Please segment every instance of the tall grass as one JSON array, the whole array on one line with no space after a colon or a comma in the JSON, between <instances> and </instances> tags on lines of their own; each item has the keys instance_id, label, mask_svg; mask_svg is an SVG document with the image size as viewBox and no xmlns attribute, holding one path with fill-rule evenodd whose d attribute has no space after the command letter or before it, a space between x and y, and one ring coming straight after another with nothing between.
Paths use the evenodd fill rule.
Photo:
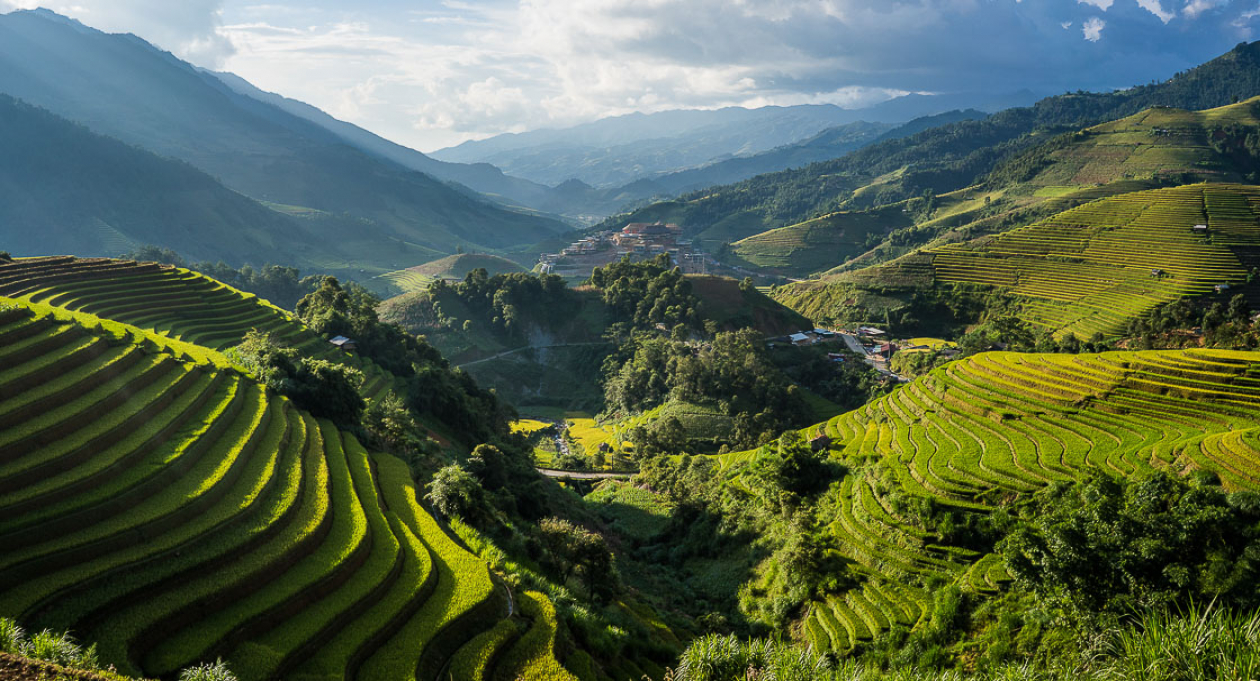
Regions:
<instances>
[{"instance_id":1,"label":"tall grass","mask_svg":"<svg viewBox=\"0 0 1260 681\"><path fill-rule=\"evenodd\" d=\"M694 641L665 679L672 681L1260 681L1260 612L1239 614L1218 608L1194 606L1183 612L1152 612L1135 625L1106 633L1100 653L1079 659L1056 660L1047 665L1012 664L979 674L908 667L885 670L847 659L834 666L810 649L766 640L741 641L735 636L706 635Z\"/></svg>"},{"instance_id":2,"label":"tall grass","mask_svg":"<svg viewBox=\"0 0 1260 681\"><path fill-rule=\"evenodd\" d=\"M1107 676L1128 681L1249 681L1260 679L1260 612L1240 614L1211 607L1193 606L1183 613L1153 613L1144 618L1140 627L1121 630L1116 635Z\"/></svg>"},{"instance_id":3,"label":"tall grass","mask_svg":"<svg viewBox=\"0 0 1260 681\"><path fill-rule=\"evenodd\" d=\"M183 670L178 677L179 681L238 681L222 659L218 659L213 663L206 663Z\"/></svg>"}]
</instances>

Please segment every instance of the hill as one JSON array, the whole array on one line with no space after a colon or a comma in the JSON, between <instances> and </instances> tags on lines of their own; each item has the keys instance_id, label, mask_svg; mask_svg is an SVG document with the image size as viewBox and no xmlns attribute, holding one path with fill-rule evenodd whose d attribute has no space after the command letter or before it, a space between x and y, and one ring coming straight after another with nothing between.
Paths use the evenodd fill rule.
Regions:
<instances>
[{"instance_id":1,"label":"hill","mask_svg":"<svg viewBox=\"0 0 1260 681\"><path fill-rule=\"evenodd\" d=\"M523 593L533 603L509 620L511 595L492 576L484 562L454 541L420 504L406 464L391 456L369 453L355 437L294 407L244 376L143 342L157 337L131 325L120 335L36 313L25 303L4 298L0 417L0 529L6 549L0 560L0 610L34 625L73 630L97 644L100 657L125 671L164 676L192 663L222 655L242 679L335 677L385 679L437 678L448 665L467 678L523 674L535 666L555 669L556 678L571 678L550 655L557 624L544 596Z\"/></svg>"},{"instance_id":2,"label":"hill","mask_svg":"<svg viewBox=\"0 0 1260 681\"><path fill-rule=\"evenodd\" d=\"M483 268L492 276L498 274L525 271L519 264L501 257L487 254L456 254L417 266L381 275L377 278L387 281L403 293L422 291L437 279L460 280L475 269Z\"/></svg>"},{"instance_id":3,"label":"hill","mask_svg":"<svg viewBox=\"0 0 1260 681\"><path fill-rule=\"evenodd\" d=\"M430 259L420 254L454 252L458 246L501 248L535 242L569 228L556 220L510 211L480 198L470 190L449 185L384 158L361 151L327 129L263 101L240 94L220 80L132 36L104 34L45 10L0 14L0 91L87 126L93 131L187 163L219 179L227 188L298 214L325 217L306 224L318 239L305 245L316 251L341 252L346 259L327 258L337 269L350 270L408 259L400 267ZM375 228L361 231L343 218L330 225L326 218L346 215L370 222ZM237 262L249 259L248 249L237 250ZM187 257L201 258L204 254L181 249ZM235 240L223 239L225 249Z\"/></svg>"},{"instance_id":4,"label":"hill","mask_svg":"<svg viewBox=\"0 0 1260 681\"><path fill-rule=\"evenodd\" d=\"M0 264L0 294L33 310L86 325L117 324L142 329L152 342L222 368L231 363L221 352L239 344L251 329L269 333L278 341L293 347L307 356L348 364L364 372L366 380L361 389L364 397L378 399L396 387L396 378L367 359L339 351L288 313L251 294L244 293L201 274L185 269L149 263L103 259L86 259L64 256L23 259Z\"/></svg>"},{"instance_id":5,"label":"hill","mask_svg":"<svg viewBox=\"0 0 1260 681\"><path fill-rule=\"evenodd\" d=\"M926 249L881 266L784 287L774 292L775 298L817 318L879 318L886 309L908 308L915 291L946 290L956 284L973 285L1010 296L1024 319L1055 334L1086 338L1098 333L1111 337L1124 332L1128 323L1154 307L1188 296L1215 295L1222 286L1226 297L1247 290L1251 270L1260 264L1260 229L1260 189L1247 185L1200 184L1130 193L1091 202L1029 226L959 244ZM879 290L883 302L864 302L864 293Z\"/></svg>"},{"instance_id":6,"label":"hill","mask_svg":"<svg viewBox=\"0 0 1260 681\"><path fill-rule=\"evenodd\" d=\"M1132 482L1161 470L1177 476L1195 470L1211 471L1228 492L1260 488L1260 457L1258 353L1192 350L1065 355L987 353L948 365L861 408L805 430L805 437L829 436L824 458L844 468L811 467L783 444L698 462L678 460L647 481L655 490L675 486L671 498L701 503L731 535L708 539L706 546L727 546L724 573L745 565L742 611L767 623L786 613L792 623L781 628L822 651L878 653L880 642L906 642L904 628L911 636L906 659L917 659L913 639L926 631L940 631L939 614L963 602L976 628L1001 617L1020 617L1018 602L1007 598L997 610L985 610L984 601L1008 592L1007 556L996 548L1004 525L1040 490L1104 475ZM765 539L759 557L741 556L729 539L743 531ZM752 510L764 506L791 515L787 520L768 519ZM703 582L707 574L698 562L689 579ZM1024 629L1025 645L1035 645L1037 630ZM701 543L706 529L688 538Z\"/></svg>"},{"instance_id":7,"label":"hill","mask_svg":"<svg viewBox=\"0 0 1260 681\"><path fill-rule=\"evenodd\" d=\"M295 221L219 184L214 178L186 164L166 159L107 137L100 136L47 112L0 94L0 144L7 150L0 162L0 225L4 225L4 248L18 254L39 254L80 251L113 256L144 244L162 242L181 250L213 259L290 262L288 244L311 240L311 235Z\"/></svg>"},{"instance_id":8,"label":"hill","mask_svg":"<svg viewBox=\"0 0 1260 681\"><path fill-rule=\"evenodd\" d=\"M826 215L884 207L918 198L939 196L974 186L1003 164L1059 135L1128 116L1159 105L1194 110L1223 106L1260 95L1260 43L1243 44L1212 61L1163 82L1103 94L1077 93L1046 98L1029 107L1004 110L981 120L955 122L873 144L836 159L811 164L801 168L766 174L727 186L709 188L609 219L607 228L634 221L667 220L681 224L695 238L732 243L768 230L799 224ZM886 237L905 226L896 221L885 228Z\"/></svg>"}]
</instances>

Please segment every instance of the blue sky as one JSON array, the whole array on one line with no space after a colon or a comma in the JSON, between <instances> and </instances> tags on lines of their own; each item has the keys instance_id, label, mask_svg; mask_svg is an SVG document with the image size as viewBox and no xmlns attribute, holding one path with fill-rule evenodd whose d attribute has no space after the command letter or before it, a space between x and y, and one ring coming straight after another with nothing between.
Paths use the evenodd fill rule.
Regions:
<instances>
[{"instance_id":1,"label":"blue sky","mask_svg":"<svg viewBox=\"0 0 1260 681\"><path fill-rule=\"evenodd\" d=\"M423 0L0 0L0 10L44 6L104 30L134 33L201 66L231 70L263 88L312 103L336 116L423 151L499 133L562 126L634 111L825 102L856 107L907 92L1008 92L1025 88L1046 94L1078 89L1115 89L1168 77L1260 35L1260 0Z\"/></svg>"}]
</instances>

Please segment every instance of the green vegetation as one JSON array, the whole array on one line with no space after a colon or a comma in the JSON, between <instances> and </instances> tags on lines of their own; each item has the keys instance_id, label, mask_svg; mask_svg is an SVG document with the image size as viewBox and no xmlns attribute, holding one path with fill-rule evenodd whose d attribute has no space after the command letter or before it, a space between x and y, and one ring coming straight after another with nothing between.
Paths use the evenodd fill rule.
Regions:
<instances>
[{"instance_id":1,"label":"green vegetation","mask_svg":"<svg viewBox=\"0 0 1260 681\"><path fill-rule=\"evenodd\" d=\"M751 453L652 460L639 480L677 505L670 527L636 553L645 557L667 545L682 587L699 592L706 578L701 557L718 555L741 562L739 600L719 603L711 620L749 631L789 631L818 650L851 654L884 668L962 666L976 647L993 651L982 659L984 670L1054 654L1077 639L1061 618L1107 628L1108 617L1129 616L1135 608L1181 607L1212 601L1248 612L1256 599L1249 548L1259 535L1253 499L1260 451L1254 423L1260 408L1260 385L1253 378L1260 356L1223 350L1108 352L1094 355L985 353L946 365L870 404L805 431L807 437L825 434L831 441L819 451L789 437ZM740 558L737 548L751 539L756 550ZM1187 483L1170 474L1198 470ZM678 603L696 599L684 591Z\"/></svg>"},{"instance_id":2,"label":"green vegetation","mask_svg":"<svg viewBox=\"0 0 1260 681\"><path fill-rule=\"evenodd\" d=\"M323 278L316 275L301 276L298 268L272 264L266 264L256 269L249 264L235 269L222 261L188 264L182 256L170 249L147 245L118 257L122 259L143 262L155 262L181 268L187 267L235 288L252 293L287 310L292 310L298 300L315 289Z\"/></svg>"},{"instance_id":3,"label":"green vegetation","mask_svg":"<svg viewBox=\"0 0 1260 681\"><path fill-rule=\"evenodd\" d=\"M0 401L0 534L5 544L0 611L73 631L95 645L82 649L63 636L45 632L27 639L6 619L2 635L29 655L80 665L99 660L123 670L167 674L219 656L245 679L311 675L323 677L412 678L418 664L440 665L464 642L494 628L502 614L491 607L492 580L482 561L456 545L417 503L407 464L387 456L370 456L352 436L300 413L283 397L268 398L262 386L209 365L175 361L152 345L111 350L118 337L69 322L51 323L34 318L29 304L19 299L0 318L0 333L23 341L5 344L4 399ZM116 371L75 371L52 383L42 377L88 348ZM187 678L221 678L222 666L206 665L184 672Z\"/></svg>"},{"instance_id":4,"label":"green vegetation","mask_svg":"<svg viewBox=\"0 0 1260 681\"><path fill-rule=\"evenodd\" d=\"M735 681L755 676L791 681L855 681L862 679L898 681L944 681L965 678L981 681L1012 679L1048 681L1123 679L1127 681L1214 681L1249 678L1260 668L1256 647L1260 639L1260 617L1214 608L1194 607L1175 613L1156 612L1143 616L1138 622L1094 633L1098 636L1082 641L1083 647L1064 652L1060 657L1034 665L1012 663L963 675L955 671L938 671L901 667L888 670L848 660L836 665L818 652L767 641L741 641L733 636L705 636L694 642L683 655L678 666L666 678L670 681Z\"/></svg>"},{"instance_id":5,"label":"green vegetation","mask_svg":"<svg viewBox=\"0 0 1260 681\"><path fill-rule=\"evenodd\" d=\"M379 278L387 281L402 293L412 293L427 290L435 280L457 281L462 280L470 273L478 269L483 269L491 276L525 271L520 265L508 259L488 254L467 254L461 253L442 258L417 266L380 275Z\"/></svg>"},{"instance_id":6,"label":"green vegetation","mask_svg":"<svg viewBox=\"0 0 1260 681\"><path fill-rule=\"evenodd\" d=\"M951 291L955 299L968 295L982 307L1015 309L1020 317L1058 337L1119 336L1134 321L1153 309L1184 297L1208 295L1249 283L1254 248L1260 233L1255 229L1257 188L1239 185L1199 184L1131 193L1096 201L1001 235L927 250L885 266L779 289L775 298L815 316L841 319L886 316L907 330L922 328L927 320L953 314L961 321L975 321L954 310L941 314L940 304L931 301ZM856 291L879 287L886 297L863 307Z\"/></svg>"}]
</instances>

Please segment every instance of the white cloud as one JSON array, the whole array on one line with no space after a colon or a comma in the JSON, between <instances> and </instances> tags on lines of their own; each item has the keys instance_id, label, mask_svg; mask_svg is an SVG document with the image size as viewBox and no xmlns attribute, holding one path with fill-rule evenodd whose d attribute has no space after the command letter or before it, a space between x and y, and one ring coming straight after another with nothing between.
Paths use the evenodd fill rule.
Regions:
<instances>
[{"instance_id":1,"label":"white cloud","mask_svg":"<svg viewBox=\"0 0 1260 681\"><path fill-rule=\"evenodd\" d=\"M330 113L417 148L431 149L497 133L573 124L634 111L818 103L858 107L909 92L1010 91L1028 87L1040 93L1080 87L1111 87L1162 77L1222 52L1250 33L1250 16L1223 23L1187 22L1176 40L1160 35L1158 23L1132 20L1142 14L1129 0L1087 0L1019 3L994 0L697 0L356 0L0 0L0 8L44 4L104 30L133 32L197 64L233 71L263 88L312 103ZM1161 0L1133 0L1164 23L1189 13L1166 11ZM1074 50L1082 36L1108 50ZM1252 8L1257 0L1216 0ZM1179 7L1208 0L1173 0ZM1191 14L1208 12L1188 5Z\"/></svg>"},{"instance_id":2,"label":"white cloud","mask_svg":"<svg viewBox=\"0 0 1260 681\"><path fill-rule=\"evenodd\" d=\"M0 8L19 9L47 8L104 31L134 33L154 44L196 64L213 67L221 64L233 51L233 46L219 31L224 0L70 0L0 0Z\"/></svg>"},{"instance_id":3,"label":"white cloud","mask_svg":"<svg viewBox=\"0 0 1260 681\"><path fill-rule=\"evenodd\" d=\"M1186 4L1182 11L1183 16L1192 19L1196 18L1204 12L1211 9L1218 7L1221 3L1215 0L1189 0Z\"/></svg>"},{"instance_id":4,"label":"white cloud","mask_svg":"<svg viewBox=\"0 0 1260 681\"><path fill-rule=\"evenodd\" d=\"M1082 30L1085 40L1092 42L1098 42L1101 38L1101 34L1107 23L1098 17L1091 17L1082 25Z\"/></svg>"},{"instance_id":5,"label":"white cloud","mask_svg":"<svg viewBox=\"0 0 1260 681\"><path fill-rule=\"evenodd\" d=\"M1167 11L1162 6L1159 0L1137 0L1137 4L1157 17L1165 24L1172 20L1176 16L1174 12Z\"/></svg>"}]
</instances>

